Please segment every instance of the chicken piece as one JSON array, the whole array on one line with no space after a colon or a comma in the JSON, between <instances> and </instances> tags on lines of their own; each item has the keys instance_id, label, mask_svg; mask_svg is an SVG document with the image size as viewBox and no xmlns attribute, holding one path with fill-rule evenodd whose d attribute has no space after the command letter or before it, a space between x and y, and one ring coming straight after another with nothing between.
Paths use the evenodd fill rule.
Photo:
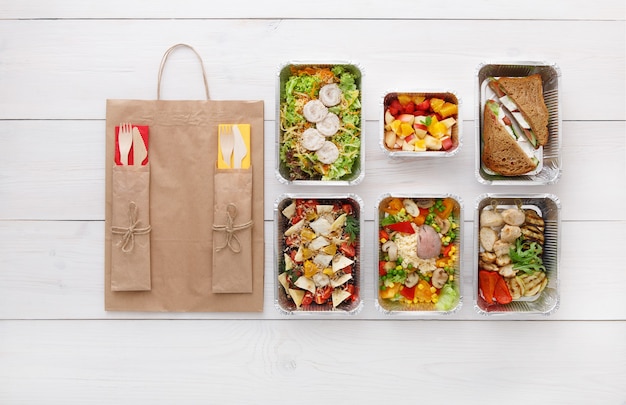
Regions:
<instances>
[{"instance_id":1,"label":"chicken piece","mask_svg":"<svg viewBox=\"0 0 626 405\"><path fill-rule=\"evenodd\" d=\"M504 255L498 256L495 262L499 267L505 266L511 263L511 259L509 255L508 254Z\"/></svg>"},{"instance_id":2,"label":"chicken piece","mask_svg":"<svg viewBox=\"0 0 626 405\"><path fill-rule=\"evenodd\" d=\"M481 260L479 260L479 268L483 270L492 271L499 271L499 267L494 263L487 263Z\"/></svg>"},{"instance_id":3,"label":"chicken piece","mask_svg":"<svg viewBox=\"0 0 626 405\"><path fill-rule=\"evenodd\" d=\"M485 251L492 252L493 250L494 243L498 240L498 236L496 231L495 231L489 227L484 226L480 228L479 235L479 239L481 245Z\"/></svg>"},{"instance_id":4,"label":"chicken piece","mask_svg":"<svg viewBox=\"0 0 626 405\"><path fill-rule=\"evenodd\" d=\"M495 210L488 210L486 209L482 211L480 218L480 227L498 227L503 225L504 221L501 214Z\"/></svg>"},{"instance_id":5,"label":"chicken piece","mask_svg":"<svg viewBox=\"0 0 626 405\"><path fill-rule=\"evenodd\" d=\"M522 234L520 227L517 226L505 225L502 229L500 233L500 237L502 241L510 243L514 242L517 238L519 238Z\"/></svg>"},{"instance_id":6,"label":"chicken piece","mask_svg":"<svg viewBox=\"0 0 626 405\"><path fill-rule=\"evenodd\" d=\"M493 263L495 262L497 257L495 253L491 252L481 252L480 255L480 260L481 260L486 263Z\"/></svg>"},{"instance_id":7,"label":"chicken piece","mask_svg":"<svg viewBox=\"0 0 626 405\"><path fill-rule=\"evenodd\" d=\"M503 211L501 215L504 222L509 225L516 226L521 226L525 221L525 215L524 211L516 208L511 208Z\"/></svg>"},{"instance_id":8,"label":"chicken piece","mask_svg":"<svg viewBox=\"0 0 626 405\"><path fill-rule=\"evenodd\" d=\"M513 265L512 264L508 264L508 265L501 267L499 270L500 275L501 275L506 278L513 277L516 275L517 272L518 271L513 269Z\"/></svg>"},{"instance_id":9,"label":"chicken piece","mask_svg":"<svg viewBox=\"0 0 626 405\"><path fill-rule=\"evenodd\" d=\"M505 255L509 255L512 244L504 241L500 239L496 241L493 245L493 252L495 253L496 257L500 257Z\"/></svg>"}]
</instances>

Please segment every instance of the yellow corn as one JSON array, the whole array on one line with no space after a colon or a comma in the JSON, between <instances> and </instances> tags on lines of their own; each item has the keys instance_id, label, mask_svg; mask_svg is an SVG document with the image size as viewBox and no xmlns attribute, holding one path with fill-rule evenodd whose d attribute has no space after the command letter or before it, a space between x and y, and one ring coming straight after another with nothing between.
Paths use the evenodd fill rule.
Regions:
<instances>
[{"instance_id":1,"label":"yellow corn","mask_svg":"<svg viewBox=\"0 0 626 405\"><path fill-rule=\"evenodd\" d=\"M434 287L430 287L430 292L432 293L434 293L438 290Z\"/></svg>"},{"instance_id":2,"label":"yellow corn","mask_svg":"<svg viewBox=\"0 0 626 405\"><path fill-rule=\"evenodd\" d=\"M450 281L453 281L454 279L454 275L450 275L449 278Z\"/></svg>"},{"instance_id":3,"label":"yellow corn","mask_svg":"<svg viewBox=\"0 0 626 405\"><path fill-rule=\"evenodd\" d=\"M386 243L387 239L385 238L381 238L380 241L382 244Z\"/></svg>"}]
</instances>

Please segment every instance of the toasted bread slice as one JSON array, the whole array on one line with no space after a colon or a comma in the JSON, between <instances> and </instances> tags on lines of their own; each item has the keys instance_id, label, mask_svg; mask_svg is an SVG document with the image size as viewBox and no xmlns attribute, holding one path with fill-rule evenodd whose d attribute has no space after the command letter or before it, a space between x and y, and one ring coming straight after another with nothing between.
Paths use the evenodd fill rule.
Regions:
<instances>
[{"instance_id":1,"label":"toasted bread slice","mask_svg":"<svg viewBox=\"0 0 626 405\"><path fill-rule=\"evenodd\" d=\"M489 169L499 174L506 176L516 176L525 174L535 169L538 162L530 158L507 131L499 121L496 115L489 106L489 103L494 101L488 101L484 109L483 132L483 142L482 163Z\"/></svg>"},{"instance_id":2,"label":"toasted bread slice","mask_svg":"<svg viewBox=\"0 0 626 405\"><path fill-rule=\"evenodd\" d=\"M549 113L544 100L542 79L539 73L525 77L501 77L497 82L499 86L504 92L516 105L524 118L530 126L536 137L539 145L544 145L548 142L549 136L548 127L549 117Z\"/></svg>"}]
</instances>

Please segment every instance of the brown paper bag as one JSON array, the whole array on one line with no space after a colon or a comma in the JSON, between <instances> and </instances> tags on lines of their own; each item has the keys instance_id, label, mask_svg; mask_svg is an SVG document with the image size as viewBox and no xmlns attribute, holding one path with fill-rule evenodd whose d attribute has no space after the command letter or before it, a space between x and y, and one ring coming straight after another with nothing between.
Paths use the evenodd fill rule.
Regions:
<instances>
[{"instance_id":1,"label":"brown paper bag","mask_svg":"<svg viewBox=\"0 0 626 405\"><path fill-rule=\"evenodd\" d=\"M160 82L164 65L170 52L180 47L194 48L181 44L172 47L164 55L159 73L159 83L157 87L157 100L107 100L106 129L106 205L105 228L105 309L111 311L154 311L201 312L236 311L254 312L263 310L264 266L263 201L263 101L220 101L208 100L208 86L204 76L207 101L180 101L160 100ZM251 227L252 265L252 293L215 294L212 290L213 233L215 197L214 192L214 179L217 157L217 124L226 122L250 122L251 131L252 189ZM115 127L120 121L150 126L150 237L151 289L147 291L113 291L111 287L112 219L112 171Z\"/></svg>"}]
</instances>

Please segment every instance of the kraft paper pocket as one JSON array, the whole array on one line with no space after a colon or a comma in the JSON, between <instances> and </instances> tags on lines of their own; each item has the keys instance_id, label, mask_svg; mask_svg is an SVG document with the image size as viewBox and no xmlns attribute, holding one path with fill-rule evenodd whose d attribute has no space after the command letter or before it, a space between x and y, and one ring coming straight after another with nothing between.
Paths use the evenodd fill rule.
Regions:
<instances>
[{"instance_id":1,"label":"kraft paper pocket","mask_svg":"<svg viewBox=\"0 0 626 405\"><path fill-rule=\"evenodd\" d=\"M216 170L214 176L214 207L213 244L212 288L212 293L251 293L253 284L252 247L252 168L247 169L232 169Z\"/></svg>"},{"instance_id":2,"label":"kraft paper pocket","mask_svg":"<svg viewBox=\"0 0 626 405\"><path fill-rule=\"evenodd\" d=\"M112 231L111 262L111 291L151 291L150 238L149 192L150 176L150 164L142 166L113 166L112 181Z\"/></svg>"}]
</instances>

